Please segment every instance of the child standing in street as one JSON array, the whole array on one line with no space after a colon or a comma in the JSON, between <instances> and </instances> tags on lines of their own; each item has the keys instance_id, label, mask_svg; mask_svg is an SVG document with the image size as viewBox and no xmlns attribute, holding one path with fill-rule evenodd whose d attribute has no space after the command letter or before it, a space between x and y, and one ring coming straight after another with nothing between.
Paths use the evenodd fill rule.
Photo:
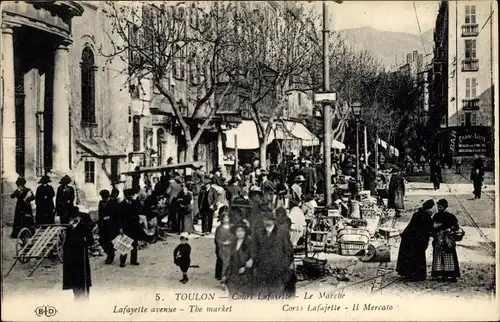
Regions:
<instances>
[{"instance_id":1,"label":"child standing in street","mask_svg":"<svg viewBox=\"0 0 500 322\"><path fill-rule=\"evenodd\" d=\"M175 265L179 266L183 274L183 278L179 281L184 284L188 282L189 280L187 276L187 272L190 266L191 262L190 255L191 251L191 247L188 243L188 232L183 232L180 236L180 244L175 248L174 253L174 261Z\"/></svg>"}]
</instances>

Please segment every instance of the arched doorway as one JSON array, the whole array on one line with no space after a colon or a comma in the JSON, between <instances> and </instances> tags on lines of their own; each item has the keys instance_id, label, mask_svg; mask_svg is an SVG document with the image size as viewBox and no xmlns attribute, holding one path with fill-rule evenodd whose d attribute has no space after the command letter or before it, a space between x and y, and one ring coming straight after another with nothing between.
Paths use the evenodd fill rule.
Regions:
<instances>
[{"instance_id":1,"label":"arched doorway","mask_svg":"<svg viewBox=\"0 0 500 322\"><path fill-rule=\"evenodd\" d=\"M166 154L166 137L164 129L160 128L157 132L157 143L158 163L159 165L163 165L166 164L165 156Z\"/></svg>"}]
</instances>

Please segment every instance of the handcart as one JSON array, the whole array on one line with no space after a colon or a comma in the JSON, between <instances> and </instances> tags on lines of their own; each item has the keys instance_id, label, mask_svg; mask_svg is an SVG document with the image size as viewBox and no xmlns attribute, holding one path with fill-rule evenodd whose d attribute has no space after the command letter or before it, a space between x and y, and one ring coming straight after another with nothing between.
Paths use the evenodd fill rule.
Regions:
<instances>
[{"instance_id":1,"label":"handcart","mask_svg":"<svg viewBox=\"0 0 500 322\"><path fill-rule=\"evenodd\" d=\"M53 224L51 225L41 225L36 228L22 228L16 240L16 254L14 262L6 274L5 277L9 275L14 266L19 262L23 264L28 263L31 259L38 260L36 265L29 274L30 277L46 258L56 258L61 262L63 262L63 247L65 238L66 228L67 225L59 224Z\"/></svg>"}]
</instances>

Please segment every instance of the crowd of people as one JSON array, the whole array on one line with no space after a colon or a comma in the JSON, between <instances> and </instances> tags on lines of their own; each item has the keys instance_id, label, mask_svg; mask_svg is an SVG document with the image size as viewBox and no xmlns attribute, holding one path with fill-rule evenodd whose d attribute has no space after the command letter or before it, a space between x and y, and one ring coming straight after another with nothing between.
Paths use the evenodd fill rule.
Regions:
<instances>
[{"instance_id":1,"label":"crowd of people","mask_svg":"<svg viewBox=\"0 0 500 322\"><path fill-rule=\"evenodd\" d=\"M206 174L202 167L195 169L192 174L184 177L175 171L165 172L158 176L150 176L137 172L132 178L131 187L123 190L123 198L116 187L101 191L97 217L98 241L106 255L105 264L113 264L116 251L112 241L119 235L126 235L133 240L130 255L130 265L138 265L138 246L140 241L151 243L164 237L163 231L181 235L181 242L174 252L174 262L183 272L181 283L187 283L191 249L188 241L192 234L215 236L215 278L231 291L250 292L257 290L282 294L294 292L296 278L293 265L294 250L303 238L307 218L314 218L314 208L320 204L323 192L324 169L321 156L289 156L280 163L263 170L257 162L238 167L232 171L228 181L221 168ZM88 214L82 216L75 204L75 192L69 176L63 176L55 193L48 176L43 176L34 195L22 177L17 180L18 189L10 196L17 199L13 229L10 237L15 238L21 228L55 223L56 214L61 224L67 224L70 238L66 238L65 248L76 247L76 253L82 252L81 245L92 245L94 241L91 231L93 223ZM448 240L439 231L455 231L459 229L453 215L446 213L445 201L441 200L437 203L441 210L430 218L430 203L426 203L414 216L402 236L398 273L420 280L425 272L425 252L430 236L434 236L435 262L433 276L444 269L446 274L458 277L448 272L452 266L458 272L456 254L450 257L443 247ZM397 167L392 168L390 179L381 173L376 173L372 165L364 164L358 173L355 168L355 155L347 153L332 156L332 184L345 184L351 196L357 196L360 189L368 190L381 201L387 199L387 207L395 210L397 218L404 208L405 181ZM91 281L81 277L81 270L75 270L73 266L87 267L85 263L67 264L85 257L65 255L64 276L64 288L73 288L76 297L88 293ZM471 174L476 198L480 198L484 172L481 161L475 161ZM342 197L334 192L332 199L343 214ZM431 179L436 182L438 164L431 163ZM119 265L124 268L128 256L120 253ZM31 201L36 202L36 216L32 215ZM201 221L201 231L195 231L195 224ZM215 218L219 223L214 231ZM77 242L78 238L84 238L84 242ZM84 273L90 276L88 267Z\"/></svg>"}]
</instances>

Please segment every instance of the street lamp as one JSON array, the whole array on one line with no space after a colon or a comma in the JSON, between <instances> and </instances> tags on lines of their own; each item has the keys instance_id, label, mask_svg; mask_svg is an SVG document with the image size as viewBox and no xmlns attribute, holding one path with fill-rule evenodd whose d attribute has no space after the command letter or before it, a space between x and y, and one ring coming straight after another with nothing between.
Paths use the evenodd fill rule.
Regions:
<instances>
[{"instance_id":1,"label":"street lamp","mask_svg":"<svg viewBox=\"0 0 500 322\"><path fill-rule=\"evenodd\" d=\"M356 102L352 104L352 110L356 120L356 181L358 185L359 183L359 174L360 176L359 169L359 161L360 157L359 152L359 122L361 114L361 104L358 102Z\"/></svg>"}]
</instances>

